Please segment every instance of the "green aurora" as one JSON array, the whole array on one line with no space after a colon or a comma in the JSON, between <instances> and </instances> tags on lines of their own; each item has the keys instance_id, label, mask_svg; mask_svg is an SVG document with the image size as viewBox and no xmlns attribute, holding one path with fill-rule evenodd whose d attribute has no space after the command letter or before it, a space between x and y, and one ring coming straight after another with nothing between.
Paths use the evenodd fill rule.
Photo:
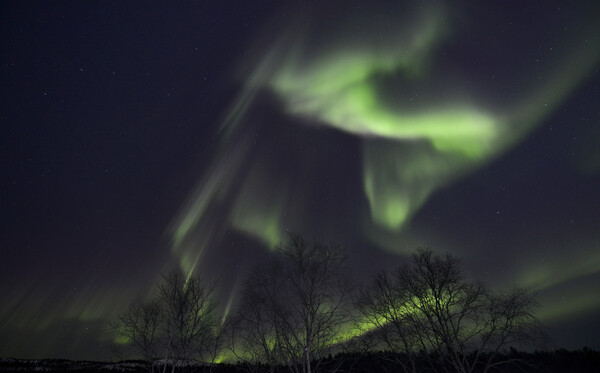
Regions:
<instances>
[{"instance_id":1,"label":"green aurora","mask_svg":"<svg viewBox=\"0 0 600 373\"><path fill-rule=\"evenodd\" d=\"M305 230L307 217L300 205L303 199L297 188L262 165L246 170L243 159L252 152L252 146L241 134L252 121L250 112L260 92L270 92L277 97L287 115L313 128L331 128L359 139L362 151L361 167L363 195L369 205L368 219L364 219L364 236L373 238L373 233L391 237L392 245L379 246L391 252L404 253L395 243L405 235L405 228L414 216L436 192L473 173L510 151L548 118L585 79L598 63L600 48L590 48L598 43L598 30L586 23L570 34L569 55L554 51L554 62L545 66L524 90L511 92L510 99L500 105L493 103L494 92L468 92L466 87L443 85L445 99L436 99L411 108L410 100L393 99L388 93L386 84L406 83L410 87L428 86L438 78L444 84L446 77L435 76L436 55L457 35L449 35L456 17L438 3L417 12L419 16L409 22L385 23L383 31L375 26L364 39L365 29L357 38L337 32L321 46L310 48L310 29L295 24L272 43L257 61L244 61L245 66L254 64L255 70L246 75L244 88L222 125L223 134L212 168L173 226L173 251L180 259L181 268L190 272L199 264L202 248L225 233L211 228L212 218L208 206L231 209L228 220L230 228L253 237L272 249L285 235L285 230ZM557 278L552 267L563 266L557 262L538 268L530 264L521 278L523 284L538 289L551 287L582 275L575 263ZM581 307L566 308L559 313L563 318L579 311ZM597 307L598 301L589 301L583 307ZM189 237L201 231L199 243ZM219 202L227 199L234 200L232 206ZM597 265L585 273L598 273ZM380 245L382 240L376 239L372 243Z\"/></svg>"},{"instance_id":2,"label":"green aurora","mask_svg":"<svg viewBox=\"0 0 600 373\"><path fill-rule=\"evenodd\" d=\"M0 310L3 354L20 357L113 358L93 354L128 341L116 339L106 327L133 300L150 295L161 271L177 266L190 276L194 273L219 280L222 322L235 310L237 295L252 264L267 258L288 232L305 234L312 239L338 241L349 247L352 270L360 281L368 281L374 272L402 263L416 248L423 247L461 257L467 273L497 289L517 283L539 293L541 321L571 330L570 324L599 313L600 243L597 184L600 171L597 86L600 55L600 7L591 1L576 1L555 9L545 4L504 8L470 0L455 8L440 0L348 6L302 5L263 16L264 25L230 46L235 52L214 59L230 70L205 87L186 87L191 96L177 105L147 101L141 113L107 116L114 103L103 108L101 125L90 137L101 138L113 119L118 125L118 143L131 141L125 161L116 151L114 162L135 168L110 185L113 163L92 157L93 153L113 152L110 146L64 133L68 119L39 110L60 129L55 135L79 144L77 149L45 142L53 138L48 132L16 134L39 141L30 147L53 149L29 167L47 179L30 183L47 190L52 170L69 169L52 177L68 179L69 185L50 185L70 195L39 204L46 194L26 195L34 206L31 220L15 212L22 207L7 197L7 222L16 221L18 230L7 224L7 236L16 236L14 267L7 272ZM164 154L183 155L168 138L137 153L136 142L144 142L130 122L133 117L155 142L163 133L146 126L146 121L169 122L169 132L181 119L158 111L196 105L221 114L191 121L196 127L213 126L197 138L178 127L188 143L185 156L201 163L200 171L172 171L152 180L152 173L182 160L163 161ZM103 193L133 181L130 172L137 173L152 199L112 205ZM165 228L160 255L146 247L134 250L143 233L156 241ZM44 218L56 224L77 226L72 237L54 237ZM23 185L21 175L7 168L7 189L36 190ZM123 218L95 230L76 220L93 222L108 216ZM340 342L361 332L347 326L339 333ZM19 163L43 156L15 150ZM207 44L206 50L230 48L224 35L218 44ZM83 214L68 204L71 196L88 209ZM129 206L149 216L121 217ZM82 94L87 101L78 110L94 113L93 100ZM106 185L91 177L94 159ZM45 214L40 206L63 212L68 218ZM229 106L210 106L227 95ZM89 195L76 199L78 189L90 188ZM35 90L50 91L54 78ZM65 153L73 163L57 166ZM175 184L167 196L160 184ZM185 183L173 177L191 172ZM143 80L156 74L143 68ZM144 193L137 183L134 200ZM56 242L41 254L45 241ZM195 66L189 75L205 73ZM187 85L188 75L175 75ZM63 60L49 63L56 70ZM108 66L114 62L96 57ZM153 89L139 83L142 91Z\"/></svg>"}]
</instances>

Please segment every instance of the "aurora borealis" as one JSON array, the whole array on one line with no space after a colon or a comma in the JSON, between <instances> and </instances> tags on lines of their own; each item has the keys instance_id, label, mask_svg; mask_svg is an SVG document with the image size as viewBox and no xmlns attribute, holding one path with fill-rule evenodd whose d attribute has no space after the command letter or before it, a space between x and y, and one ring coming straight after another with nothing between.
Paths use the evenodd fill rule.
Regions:
<instances>
[{"instance_id":1,"label":"aurora borealis","mask_svg":"<svg viewBox=\"0 0 600 373\"><path fill-rule=\"evenodd\" d=\"M17 2L5 5L2 14L2 76L5 101L2 112L2 205L0 324L0 356L34 358L111 359L114 339L106 325L134 299L147 295L162 271L175 266L219 281L220 308L225 319L250 267L266 258L288 232L299 232L315 239L339 241L348 248L354 274L362 282L378 270L394 268L419 246L460 256L467 273L498 288L516 282L537 292L542 306L538 316L549 327L558 347L599 347L600 275L600 74L600 6L593 1L524 3L463 1L453 6L446 2L324 2L264 2L254 5L224 1L158 6L143 4L40 4L32 10Z\"/></svg>"}]
</instances>

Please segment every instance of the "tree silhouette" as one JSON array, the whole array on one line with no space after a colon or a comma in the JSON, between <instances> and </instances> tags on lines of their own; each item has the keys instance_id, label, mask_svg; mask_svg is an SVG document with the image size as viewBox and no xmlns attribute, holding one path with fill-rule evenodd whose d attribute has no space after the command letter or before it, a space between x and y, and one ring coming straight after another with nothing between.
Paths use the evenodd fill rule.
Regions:
<instances>
[{"instance_id":1,"label":"tree silhouette","mask_svg":"<svg viewBox=\"0 0 600 373\"><path fill-rule=\"evenodd\" d=\"M236 329L235 344L244 352L237 354L240 358L250 362L262 361L270 365L272 370L277 364L285 365L293 372L311 372L321 359L327 355L339 340L341 328L349 320L351 299L351 283L345 275L345 256L341 247L334 243L324 244L310 242L300 235L291 235L288 243L279 247L270 262L265 265L256 267L246 281L236 319Z\"/></svg>"},{"instance_id":2,"label":"tree silhouette","mask_svg":"<svg viewBox=\"0 0 600 373\"><path fill-rule=\"evenodd\" d=\"M523 289L517 287L501 292L492 292L482 284L464 279L459 260L450 255L442 256L434 255L429 249L414 254L412 262L400 267L394 274L384 273L377 275L372 284L362 292L356 303L358 309L370 325L375 328L382 344L399 355L397 361L404 371L417 371L415 360L419 351L426 353L418 355L427 361L433 370L445 370L449 367L458 372L471 372L478 368L485 371L502 364L514 363L515 361L497 360L498 353L504 348L522 345L545 339L545 335L533 313L537 306L532 295Z\"/></svg>"},{"instance_id":3,"label":"tree silhouette","mask_svg":"<svg viewBox=\"0 0 600 373\"><path fill-rule=\"evenodd\" d=\"M126 312L120 315L117 323L112 326L119 336L124 338L125 341L132 344L137 351L145 360L149 362L149 370L154 373L155 361L159 356L159 345L161 314L160 304L154 300L146 301L138 300L131 304Z\"/></svg>"},{"instance_id":4,"label":"tree silhouette","mask_svg":"<svg viewBox=\"0 0 600 373\"><path fill-rule=\"evenodd\" d=\"M156 288L152 298L146 301L137 301L132 304L125 313L120 315L117 324L113 326L118 335L125 338L149 364L151 372L155 367L155 361L159 358L164 358L163 373L170 361L171 371L175 371L178 361L185 359L210 357L214 360L218 343L217 326L214 296L215 285L206 286L201 281L194 277L187 278L181 271L171 271L162 277Z\"/></svg>"},{"instance_id":5,"label":"tree silhouette","mask_svg":"<svg viewBox=\"0 0 600 373\"><path fill-rule=\"evenodd\" d=\"M157 298L162 307L162 314L163 328L167 342L169 354L172 360L177 361L190 358L196 355L201 355L210 350L215 336L214 332L217 322L214 313L216 304L213 297L215 285L205 286L199 279L192 277L187 279L181 271L172 271L163 277L157 288Z\"/></svg>"}]
</instances>

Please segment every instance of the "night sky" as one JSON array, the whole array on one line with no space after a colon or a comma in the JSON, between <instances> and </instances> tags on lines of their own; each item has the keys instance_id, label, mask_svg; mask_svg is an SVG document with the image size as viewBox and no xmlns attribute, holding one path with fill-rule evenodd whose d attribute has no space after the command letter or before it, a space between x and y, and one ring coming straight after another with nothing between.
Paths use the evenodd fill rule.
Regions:
<instances>
[{"instance_id":1,"label":"night sky","mask_svg":"<svg viewBox=\"0 0 600 373\"><path fill-rule=\"evenodd\" d=\"M3 2L0 8L0 70L2 95L0 115L0 356L35 358L112 359L113 335L108 325L134 299L148 295L162 272L174 267L219 281L220 312L226 317L251 266L267 258L288 232L299 232L313 239L338 241L348 247L353 275L365 282L378 270L396 268L418 247L460 256L466 273L497 288L517 283L537 292L541 306L537 316L548 326L557 348L600 347L600 26L600 4L596 1L530 1L386 2L341 1L337 2L220 1L183 3L125 2Z\"/></svg>"}]
</instances>

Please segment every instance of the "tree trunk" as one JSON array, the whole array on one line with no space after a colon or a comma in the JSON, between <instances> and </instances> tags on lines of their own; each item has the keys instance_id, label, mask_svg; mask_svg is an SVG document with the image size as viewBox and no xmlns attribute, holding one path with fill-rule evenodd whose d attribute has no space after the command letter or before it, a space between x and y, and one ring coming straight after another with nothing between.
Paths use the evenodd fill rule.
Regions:
<instances>
[{"instance_id":1,"label":"tree trunk","mask_svg":"<svg viewBox=\"0 0 600 373\"><path fill-rule=\"evenodd\" d=\"M307 373L311 373L311 367L310 350L307 350L305 354L305 361L306 367L305 372Z\"/></svg>"}]
</instances>

